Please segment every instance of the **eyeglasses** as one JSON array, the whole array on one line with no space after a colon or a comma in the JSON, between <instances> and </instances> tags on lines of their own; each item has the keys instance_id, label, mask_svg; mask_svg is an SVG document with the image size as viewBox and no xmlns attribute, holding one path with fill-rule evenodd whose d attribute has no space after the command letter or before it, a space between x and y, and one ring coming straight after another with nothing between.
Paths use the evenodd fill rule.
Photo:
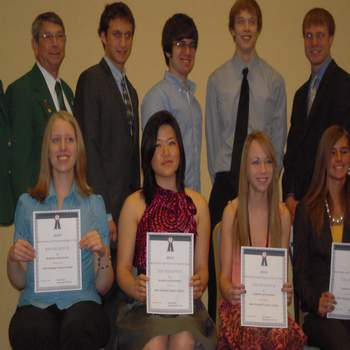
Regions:
<instances>
[{"instance_id":1,"label":"eyeglasses","mask_svg":"<svg viewBox=\"0 0 350 350\"><path fill-rule=\"evenodd\" d=\"M191 41L187 42L185 40L181 40L179 41L175 41L174 44L177 47L181 49L183 49L187 48L191 50L195 50L197 47L197 43L195 41Z\"/></svg>"},{"instance_id":2,"label":"eyeglasses","mask_svg":"<svg viewBox=\"0 0 350 350\"><path fill-rule=\"evenodd\" d=\"M42 33L44 34L39 35L39 38L41 38L45 41L47 42L51 42L55 40L54 39L59 42L63 42L66 40L66 36L65 33L61 32L54 33L48 32L46 33Z\"/></svg>"},{"instance_id":3,"label":"eyeglasses","mask_svg":"<svg viewBox=\"0 0 350 350\"><path fill-rule=\"evenodd\" d=\"M312 32L306 32L304 36L305 40L311 41L311 40L315 39L319 41L319 40L323 40L326 36L326 33L322 32L310 33Z\"/></svg>"}]
</instances>

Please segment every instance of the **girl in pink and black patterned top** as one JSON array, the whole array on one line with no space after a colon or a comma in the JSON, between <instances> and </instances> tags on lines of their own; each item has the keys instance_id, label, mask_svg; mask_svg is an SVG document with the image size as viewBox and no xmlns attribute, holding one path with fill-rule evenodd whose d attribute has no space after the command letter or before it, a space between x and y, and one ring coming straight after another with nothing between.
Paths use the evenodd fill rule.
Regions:
<instances>
[{"instance_id":1,"label":"girl in pink and black patterned top","mask_svg":"<svg viewBox=\"0 0 350 350\"><path fill-rule=\"evenodd\" d=\"M165 110L152 115L143 132L141 152L144 181L143 188L129 196L125 202L119 220L118 258L117 263L117 277L120 287L130 299L122 304L119 310L117 318L118 344L121 349L191 349L195 348L206 349L214 349L216 344L215 327L201 301L201 297L207 285L208 277L208 258L210 221L207 203L199 193L184 187L185 158L180 129L174 117ZM146 265L146 232L179 232L194 234L194 274L190 282L193 287L194 303L194 313L190 315L163 315L147 314L145 305L147 277L145 273ZM133 266L137 268L137 276L133 272Z\"/></svg>"}]
</instances>

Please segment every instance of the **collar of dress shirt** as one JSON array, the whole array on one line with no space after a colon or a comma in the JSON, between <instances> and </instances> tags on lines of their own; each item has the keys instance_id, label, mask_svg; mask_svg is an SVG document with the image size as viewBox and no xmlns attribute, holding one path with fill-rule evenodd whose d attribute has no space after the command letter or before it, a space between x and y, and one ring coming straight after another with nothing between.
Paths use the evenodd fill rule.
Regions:
<instances>
[{"instance_id":1,"label":"collar of dress shirt","mask_svg":"<svg viewBox=\"0 0 350 350\"><path fill-rule=\"evenodd\" d=\"M310 81L310 82L315 78L313 77L317 77L317 85L316 87L317 89L323 77L326 70L332 59L331 57L328 57L323 64L322 64L317 72L313 74L311 74Z\"/></svg>"},{"instance_id":2,"label":"collar of dress shirt","mask_svg":"<svg viewBox=\"0 0 350 350\"><path fill-rule=\"evenodd\" d=\"M232 59L232 62L235 68L236 69L237 69L241 72L243 69L247 67L249 72L253 71L257 64L259 59L258 55L255 53L249 62L247 63L242 60L237 52L236 51Z\"/></svg>"},{"instance_id":3,"label":"collar of dress shirt","mask_svg":"<svg viewBox=\"0 0 350 350\"><path fill-rule=\"evenodd\" d=\"M188 91L192 94L194 94L196 90L196 84L192 81L188 79L184 81L180 79L173 74L168 71L166 71L164 75L164 79L175 84L176 86L182 90Z\"/></svg>"},{"instance_id":4,"label":"collar of dress shirt","mask_svg":"<svg viewBox=\"0 0 350 350\"><path fill-rule=\"evenodd\" d=\"M60 78L55 79L45 68L41 66L39 62L36 62L37 65L43 75L48 87L51 94L52 96L54 91L55 93L55 87L56 81L59 81L60 83Z\"/></svg>"},{"instance_id":5,"label":"collar of dress shirt","mask_svg":"<svg viewBox=\"0 0 350 350\"><path fill-rule=\"evenodd\" d=\"M52 180L50 180L48 195L45 200L49 200L49 201L57 198L57 193ZM79 195L77 186L75 182L74 180L71 189L69 193L65 198L65 199L70 197L73 196L77 197Z\"/></svg>"},{"instance_id":6,"label":"collar of dress shirt","mask_svg":"<svg viewBox=\"0 0 350 350\"><path fill-rule=\"evenodd\" d=\"M112 62L106 55L104 58L111 71L114 78L120 85L121 81L125 75L125 71L120 71Z\"/></svg>"}]
</instances>

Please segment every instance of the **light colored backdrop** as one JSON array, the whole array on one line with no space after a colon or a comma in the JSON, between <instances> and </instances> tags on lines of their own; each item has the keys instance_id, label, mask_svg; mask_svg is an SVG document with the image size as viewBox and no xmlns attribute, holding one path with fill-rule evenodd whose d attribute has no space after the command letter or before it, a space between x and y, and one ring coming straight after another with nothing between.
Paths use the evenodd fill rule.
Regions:
<instances>
[{"instance_id":1,"label":"light colored backdrop","mask_svg":"<svg viewBox=\"0 0 350 350\"><path fill-rule=\"evenodd\" d=\"M183 12L193 17L199 32L199 43L195 67L190 78L196 82L198 87L196 94L204 111L205 103L206 81L211 72L232 56L234 45L227 28L228 16L233 0L178 0L174 1L154 0L128 0L127 3L133 11L136 21L136 30L133 51L127 65L127 73L137 90L141 101L146 91L157 81L162 78L165 66L160 43L162 27L166 19L177 12ZM61 75L71 86L74 90L78 76L83 70L99 61L103 53L101 44L97 34L98 21L106 1L94 0L0 0L0 35L1 39L0 64L0 77L5 87L30 69L34 62L30 42L30 26L35 16L41 12L52 10L58 13L65 23L67 36L66 58L61 68ZM350 72L349 19L349 0L258 0L263 12L263 29L258 42L258 53L285 77L288 101L288 121L294 92L306 79L309 73L309 65L304 56L301 26L304 14L313 7L325 7L332 13L336 21L336 34L332 52L338 64ZM6 253L12 238L12 228L6 229L0 227L0 349L8 350L7 330L10 317L15 307L17 295L9 285L6 276ZM202 158L202 192L208 198L211 187L207 170L205 139L203 137Z\"/></svg>"}]
</instances>

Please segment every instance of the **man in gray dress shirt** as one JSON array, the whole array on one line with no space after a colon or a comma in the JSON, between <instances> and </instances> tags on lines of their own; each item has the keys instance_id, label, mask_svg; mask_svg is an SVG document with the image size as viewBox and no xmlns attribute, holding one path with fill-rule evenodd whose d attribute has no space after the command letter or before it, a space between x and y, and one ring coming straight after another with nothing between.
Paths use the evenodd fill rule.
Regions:
<instances>
[{"instance_id":1,"label":"man in gray dress shirt","mask_svg":"<svg viewBox=\"0 0 350 350\"><path fill-rule=\"evenodd\" d=\"M210 175L213 185L209 202L212 230L221 219L223 210L229 200L237 196L239 177L239 169L231 169L231 164L240 91L242 80L242 70L248 67L249 100L248 133L255 129L265 132L271 139L276 151L278 164L281 167L287 129L285 84L281 75L257 55L255 48L257 40L262 28L262 19L261 10L255 0L237 0L231 9L229 17L229 29L235 43L236 50L234 56L211 74L208 80L206 103L206 129L208 165ZM210 253L209 306L209 313L214 319L216 303L215 273L213 261L213 253L211 248Z\"/></svg>"},{"instance_id":2,"label":"man in gray dress shirt","mask_svg":"<svg viewBox=\"0 0 350 350\"><path fill-rule=\"evenodd\" d=\"M200 166L202 127L202 115L200 106L194 95L195 89L195 85L192 81L188 80L188 76L193 69L198 41L198 33L194 21L188 16L184 14L176 14L167 20L164 26L162 36L162 43L163 51L168 70L165 74L163 79L151 88L145 96L143 100L141 108L142 126L144 127L149 119L154 113L162 110L166 110L174 116L179 124L183 139L186 157L185 186L189 187L200 192Z\"/></svg>"}]
</instances>

